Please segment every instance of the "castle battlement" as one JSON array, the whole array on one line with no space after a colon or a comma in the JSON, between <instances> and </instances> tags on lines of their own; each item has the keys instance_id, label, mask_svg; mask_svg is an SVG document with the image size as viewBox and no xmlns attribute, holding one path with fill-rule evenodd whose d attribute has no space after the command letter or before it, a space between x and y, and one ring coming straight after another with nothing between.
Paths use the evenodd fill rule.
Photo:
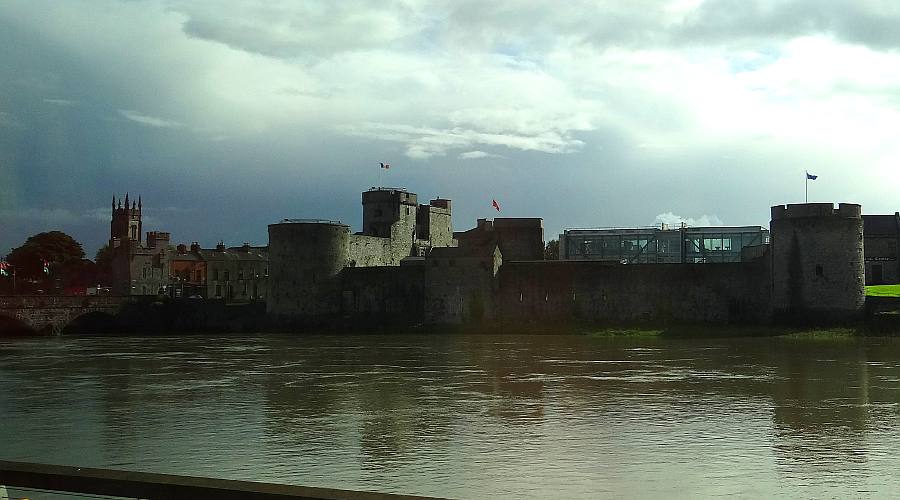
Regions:
<instances>
[{"instance_id":1,"label":"castle battlement","mask_svg":"<svg viewBox=\"0 0 900 500\"><path fill-rule=\"evenodd\" d=\"M799 204L776 205L771 207L771 216L772 220L780 220L788 218L831 217L856 218L861 218L861 207L859 204L843 203L839 203L836 210L833 203L805 203Z\"/></svg>"}]
</instances>

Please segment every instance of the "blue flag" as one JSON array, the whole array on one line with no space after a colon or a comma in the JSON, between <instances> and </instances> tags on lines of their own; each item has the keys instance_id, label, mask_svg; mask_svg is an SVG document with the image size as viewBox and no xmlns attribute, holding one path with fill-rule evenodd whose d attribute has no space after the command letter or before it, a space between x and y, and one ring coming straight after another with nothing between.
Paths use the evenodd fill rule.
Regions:
<instances>
[{"instance_id":1,"label":"blue flag","mask_svg":"<svg viewBox=\"0 0 900 500\"><path fill-rule=\"evenodd\" d=\"M811 174L807 172L806 173L806 178L809 180L816 180L818 176L816 175Z\"/></svg>"}]
</instances>

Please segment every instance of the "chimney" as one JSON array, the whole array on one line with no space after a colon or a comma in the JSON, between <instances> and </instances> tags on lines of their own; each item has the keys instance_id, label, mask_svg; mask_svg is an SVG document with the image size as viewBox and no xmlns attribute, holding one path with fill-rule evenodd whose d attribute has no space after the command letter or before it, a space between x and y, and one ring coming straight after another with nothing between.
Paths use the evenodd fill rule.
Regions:
<instances>
[{"instance_id":1,"label":"chimney","mask_svg":"<svg viewBox=\"0 0 900 500\"><path fill-rule=\"evenodd\" d=\"M190 247L190 251L193 253L199 253L200 250L200 246L198 242L192 242Z\"/></svg>"},{"instance_id":2,"label":"chimney","mask_svg":"<svg viewBox=\"0 0 900 500\"><path fill-rule=\"evenodd\" d=\"M187 248L185 244L178 244L177 247L177 253L181 255L185 254L187 249Z\"/></svg>"},{"instance_id":3,"label":"chimney","mask_svg":"<svg viewBox=\"0 0 900 500\"><path fill-rule=\"evenodd\" d=\"M241 248L241 251L245 253L249 253L250 249L250 243L248 242L244 242Z\"/></svg>"},{"instance_id":4,"label":"chimney","mask_svg":"<svg viewBox=\"0 0 900 500\"><path fill-rule=\"evenodd\" d=\"M224 252L226 248L223 241L221 241L217 244L216 249L217 250L215 251Z\"/></svg>"}]
</instances>

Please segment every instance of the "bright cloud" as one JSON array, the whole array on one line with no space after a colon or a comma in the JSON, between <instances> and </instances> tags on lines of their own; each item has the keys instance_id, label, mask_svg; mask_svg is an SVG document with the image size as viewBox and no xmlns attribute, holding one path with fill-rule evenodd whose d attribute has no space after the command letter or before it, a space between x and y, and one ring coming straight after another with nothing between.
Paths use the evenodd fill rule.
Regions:
<instances>
[{"instance_id":1,"label":"bright cloud","mask_svg":"<svg viewBox=\"0 0 900 500\"><path fill-rule=\"evenodd\" d=\"M673 228L678 227L683 223L690 227L715 226L720 226L724 225L721 219L714 215L702 215L696 218L690 217L683 217L667 211L666 213L658 214L654 220L654 224L665 224Z\"/></svg>"},{"instance_id":2,"label":"bright cloud","mask_svg":"<svg viewBox=\"0 0 900 500\"><path fill-rule=\"evenodd\" d=\"M152 127L163 128L178 128L183 126L183 124L177 122L143 114L133 110L119 109L119 114L127 119L140 124Z\"/></svg>"}]
</instances>

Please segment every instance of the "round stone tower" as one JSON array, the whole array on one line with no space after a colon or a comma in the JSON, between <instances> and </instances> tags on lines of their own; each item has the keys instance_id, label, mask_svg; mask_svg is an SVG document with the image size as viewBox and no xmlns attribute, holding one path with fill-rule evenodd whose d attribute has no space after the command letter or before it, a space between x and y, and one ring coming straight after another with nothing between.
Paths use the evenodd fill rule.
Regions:
<instances>
[{"instance_id":1,"label":"round stone tower","mask_svg":"<svg viewBox=\"0 0 900 500\"><path fill-rule=\"evenodd\" d=\"M865 300L863 242L863 223L860 205L841 203L836 210L832 203L809 203L772 206L771 211L773 310L775 317L814 322L852 319L862 313Z\"/></svg>"},{"instance_id":2,"label":"round stone tower","mask_svg":"<svg viewBox=\"0 0 900 500\"><path fill-rule=\"evenodd\" d=\"M287 322L312 319L337 313L340 309L340 285L338 275L348 262L348 251L349 227L339 222L316 220L286 220L281 223L269 225L269 290L267 304L267 312L274 320Z\"/></svg>"}]
</instances>

